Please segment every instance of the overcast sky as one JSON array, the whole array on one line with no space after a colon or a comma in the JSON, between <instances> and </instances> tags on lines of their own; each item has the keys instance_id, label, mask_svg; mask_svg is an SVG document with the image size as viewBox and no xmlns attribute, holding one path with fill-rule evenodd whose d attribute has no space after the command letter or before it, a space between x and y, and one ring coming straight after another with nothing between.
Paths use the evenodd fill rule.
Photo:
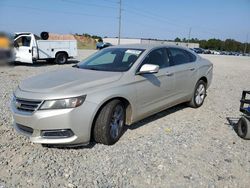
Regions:
<instances>
[{"instance_id":1,"label":"overcast sky","mask_svg":"<svg viewBox=\"0 0 250 188\"><path fill-rule=\"evenodd\" d=\"M145 38L172 39L176 37L184 38L188 38L189 29L191 28L191 38L197 38L201 39L216 38L222 39L231 38L244 42L249 34L248 43L250 40L250 0L122 0L122 37ZM1 0L0 11L0 31L14 32L27 31L39 34L42 30L57 33L86 33L99 35L103 37L105 36L114 37L118 35L118 16L119 8L118 0L32 0Z\"/></svg>"}]
</instances>

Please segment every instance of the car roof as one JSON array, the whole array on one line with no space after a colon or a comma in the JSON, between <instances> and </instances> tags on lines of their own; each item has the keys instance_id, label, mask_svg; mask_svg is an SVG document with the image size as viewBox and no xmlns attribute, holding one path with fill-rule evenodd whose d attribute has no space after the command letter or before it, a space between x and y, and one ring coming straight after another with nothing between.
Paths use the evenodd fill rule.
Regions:
<instances>
[{"instance_id":1,"label":"car roof","mask_svg":"<svg viewBox=\"0 0 250 188\"><path fill-rule=\"evenodd\" d=\"M110 47L111 48L130 48L139 49L150 50L154 48L168 47L172 47L177 48L185 49L187 50L188 48L176 45L159 44L158 44L128 44L124 45L118 45Z\"/></svg>"}]
</instances>

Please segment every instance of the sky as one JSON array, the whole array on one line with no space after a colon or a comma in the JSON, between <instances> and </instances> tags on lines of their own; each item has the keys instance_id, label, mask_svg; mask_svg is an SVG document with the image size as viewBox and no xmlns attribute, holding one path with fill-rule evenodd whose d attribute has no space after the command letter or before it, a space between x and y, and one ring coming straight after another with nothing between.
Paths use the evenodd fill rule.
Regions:
<instances>
[{"instance_id":1,"label":"sky","mask_svg":"<svg viewBox=\"0 0 250 188\"><path fill-rule=\"evenodd\" d=\"M177 37L182 38L188 38L190 31L190 38L207 39L212 38L216 38L224 40L230 38L243 42L247 41L247 34L250 42L250 0L122 0L121 37L138 38L154 38L167 40L171 40ZM113 37L118 37L119 15L119 0L0 0L0 31L13 32L32 32L38 34L43 31L65 34L70 33L88 33L94 35Z\"/></svg>"}]
</instances>

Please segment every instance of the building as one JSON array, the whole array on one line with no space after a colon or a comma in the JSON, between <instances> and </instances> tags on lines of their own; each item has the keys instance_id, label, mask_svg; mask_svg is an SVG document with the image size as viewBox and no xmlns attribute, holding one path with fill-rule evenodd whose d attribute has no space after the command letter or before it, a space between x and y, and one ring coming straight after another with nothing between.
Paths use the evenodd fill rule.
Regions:
<instances>
[{"instance_id":1,"label":"building","mask_svg":"<svg viewBox=\"0 0 250 188\"><path fill-rule=\"evenodd\" d=\"M193 43L177 42L162 40L152 39L148 39L130 38L121 38L120 40L120 44L159 44L176 45L185 47L194 48L199 48L199 43ZM118 38L103 38L103 41L109 43L111 43L113 45L117 45L118 43Z\"/></svg>"}]
</instances>

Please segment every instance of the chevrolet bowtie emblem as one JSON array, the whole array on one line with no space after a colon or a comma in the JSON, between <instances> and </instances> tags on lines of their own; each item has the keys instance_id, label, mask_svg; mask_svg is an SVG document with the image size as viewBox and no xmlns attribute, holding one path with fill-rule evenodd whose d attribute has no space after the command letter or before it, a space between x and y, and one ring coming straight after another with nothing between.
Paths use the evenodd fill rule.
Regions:
<instances>
[{"instance_id":1,"label":"chevrolet bowtie emblem","mask_svg":"<svg viewBox=\"0 0 250 188\"><path fill-rule=\"evenodd\" d=\"M21 107L21 103L17 101L15 102L16 108L20 108Z\"/></svg>"}]
</instances>

